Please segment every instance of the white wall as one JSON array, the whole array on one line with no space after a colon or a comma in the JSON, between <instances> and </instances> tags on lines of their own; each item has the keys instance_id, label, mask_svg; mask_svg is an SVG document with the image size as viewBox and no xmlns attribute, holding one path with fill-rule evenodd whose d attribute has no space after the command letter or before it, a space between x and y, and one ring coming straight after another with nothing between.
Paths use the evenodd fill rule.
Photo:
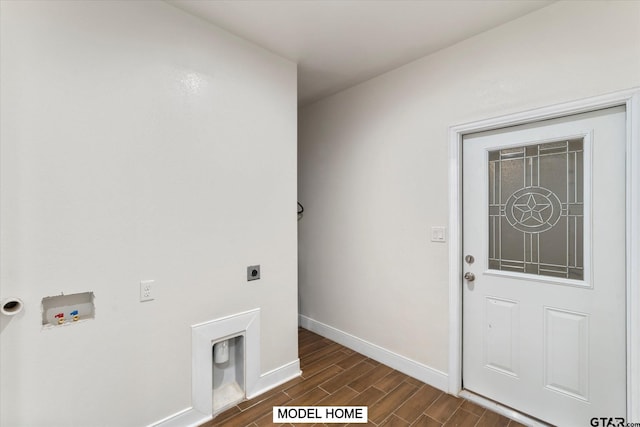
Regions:
<instances>
[{"instance_id":1,"label":"white wall","mask_svg":"<svg viewBox=\"0 0 640 427\"><path fill-rule=\"evenodd\" d=\"M2 2L1 16L1 278L0 299L12 295L24 299L25 311L11 320L1 317L1 426L139 426L157 421L191 405L191 325L257 307L261 308L261 368L263 373L297 360L296 141L296 65L160 2L140 1ZM45 296L95 291L96 320L42 331L40 301ZM139 303L139 282L144 279L156 279L156 301ZM262 264L262 280L246 283L246 265Z\"/></svg>"},{"instance_id":2,"label":"white wall","mask_svg":"<svg viewBox=\"0 0 640 427\"><path fill-rule=\"evenodd\" d=\"M367 341L399 355L446 373L448 366L448 244L430 242L430 226L447 225L448 177L448 126L620 90L640 85L640 2L560 2L482 34L299 110L299 198L306 208L299 226L299 296L302 315Z\"/></svg>"}]
</instances>

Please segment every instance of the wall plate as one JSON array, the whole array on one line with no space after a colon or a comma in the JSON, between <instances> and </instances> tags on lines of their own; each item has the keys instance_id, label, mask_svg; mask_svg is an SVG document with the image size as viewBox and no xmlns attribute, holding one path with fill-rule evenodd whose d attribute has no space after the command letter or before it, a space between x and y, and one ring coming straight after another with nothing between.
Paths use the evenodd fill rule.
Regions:
<instances>
[{"instance_id":1,"label":"wall plate","mask_svg":"<svg viewBox=\"0 0 640 427\"><path fill-rule=\"evenodd\" d=\"M431 228L431 241L434 242L446 242L446 227L442 226L434 226L432 227Z\"/></svg>"},{"instance_id":2,"label":"wall plate","mask_svg":"<svg viewBox=\"0 0 640 427\"><path fill-rule=\"evenodd\" d=\"M260 279L260 265L254 265L252 266L248 266L247 269L247 281L251 281Z\"/></svg>"}]
</instances>

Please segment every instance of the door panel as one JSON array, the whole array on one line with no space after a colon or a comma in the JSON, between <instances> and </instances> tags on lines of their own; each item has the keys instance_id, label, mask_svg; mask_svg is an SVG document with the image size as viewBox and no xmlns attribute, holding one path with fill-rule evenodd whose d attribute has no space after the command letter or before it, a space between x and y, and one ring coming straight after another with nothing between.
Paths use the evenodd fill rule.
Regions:
<instances>
[{"instance_id":1,"label":"door panel","mask_svg":"<svg viewBox=\"0 0 640 427\"><path fill-rule=\"evenodd\" d=\"M589 377L588 362L589 316L581 313L575 313L564 310L545 307L545 323L544 338L545 358L544 362L545 380L545 386L549 389L588 401L588 381Z\"/></svg>"},{"instance_id":2,"label":"door panel","mask_svg":"<svg viewBox=\"0 0 640 427\"><path fill-rule=\"evenodd\" d=\"M463 262L465 271L475 274L475 281L465 280L463 286L463 384L464 388L550 423L563 426L585 426L592 417L624 417L626 408L625 268L625 111L619 107L515 127L465 136L463 143L463 252L476 258L474 263Z\"/></svg>"},{"instance_id":3,"label":"door panel","mask_svg":"<svg viewBox=\"0 0 640 427\"><path fill-rule=\"evenodd\" d=\"M488 326L485 330L484 344L485 360L484 362L486 366L500 372L517 377L518 376L519 348L516 344L519 336L519 308L517 302L491 297L486 297L485 307L486 313L486 321Z\"/></svg>"}]
</instances>

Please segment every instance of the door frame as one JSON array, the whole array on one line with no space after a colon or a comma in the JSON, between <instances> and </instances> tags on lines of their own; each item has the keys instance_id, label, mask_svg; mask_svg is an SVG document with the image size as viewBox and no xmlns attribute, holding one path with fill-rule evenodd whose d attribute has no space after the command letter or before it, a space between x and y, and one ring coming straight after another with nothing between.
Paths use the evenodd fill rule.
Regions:
<instances>
[{"instance_id":1,"label":"door frame","mask_svg":"<svg viewBox=\"0 0 640 427\"><path fill-rule=\"evenodd\" d=\"M449 355L448 392L454 395L467 394L462 387L462 277L463 273L462 232L462 142L465 135L483 131L524 124L612 107L625 105L626 110L626 312L627 400L626 422L638 422L640 418L640 87L632 89L497 117L449 127ZM514 414L505 408L504 413ZM500 411L498 407L491 408Z\"/></svg>"}]
</instances>

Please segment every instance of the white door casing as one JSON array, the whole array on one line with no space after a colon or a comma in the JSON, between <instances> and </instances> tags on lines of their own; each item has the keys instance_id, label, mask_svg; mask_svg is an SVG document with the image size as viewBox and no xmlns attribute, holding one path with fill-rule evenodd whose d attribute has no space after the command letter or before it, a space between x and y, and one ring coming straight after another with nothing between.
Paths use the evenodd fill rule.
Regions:
<instances>
[{"instance_id":1,"label":"white door casing","mask_svg":"<svg viewBox=\"0 0 640 427\"><path fill-rule=\"evenodd\" d=\"M473 255L475 262L464 263L464 270L475 275L475 280L465 280L463 287L463 384L465 389L556 425L567 426L585 426L594 417L624 418L626 412L625 313L625 107L616 107L547 121L468 135L463 140L463 253Z\"/></svg>"},{"instance_id":2,"label":"white door casing","mask_svg":"<svg viewBox=\"0 0 640 427\"><path fill-rule=\"evenodd\" d=\"M628 423L640 419L640 292L638 284L640 280L640 172L640 90L635 89L615 93L476 122L455 126L450 129L450 219L449 224L450 248L450 310L449 393L467 395L462 389L462 278L463 271L462 234L462 142L463 136L473 133L529 123L621 105L626 107L625 121L626 129L625 187L626 227L625 258L626 262L625 281L627 299L625 308L626 334L626 416ZM483 401L494 409L516 419L520 418L519 414L504 407L492 405L487 401ZM548 315L555 319L558 311L553 311L555 307L549 306Z\"/></svg>"}]
</instances>

